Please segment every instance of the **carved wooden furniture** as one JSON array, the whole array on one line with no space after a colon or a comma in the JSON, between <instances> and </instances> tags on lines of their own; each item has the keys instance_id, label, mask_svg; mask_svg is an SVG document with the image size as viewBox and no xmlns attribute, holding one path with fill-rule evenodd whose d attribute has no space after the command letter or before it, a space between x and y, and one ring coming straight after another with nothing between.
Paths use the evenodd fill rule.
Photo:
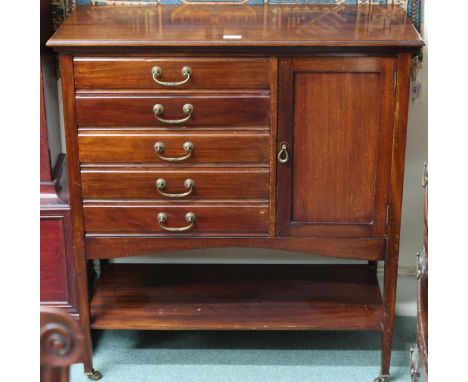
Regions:
<instances>
[{"instance_id":1,"label":"carved wooden furniture","mask_svg":"<svg viewBox=\"0 0 468 382\"><path fill-rule=\"evenodd\" d=\"M418 252L417 261L417 347L411 350L410 357L410 371L413 382L426 382L428 379L428 190L427 167L425 164L425 171L423 177L423 186L425 189L424 214L424 241L420 251Z\"/></svg>"},{"instance_id":2,"label":"carved wooden furniture","mask_svg":"<svg viewBox=\"0 0 468 382\"><path fill-rule=\"evenodd\" d=\"M78 288L75 263L82 260L73 254L71 213L68 201L68 187L66 173L65 155L61 153L58 115L57 74L55 53L44 45L53 32L51 18L52 14L51 1L40 0L41 18L40 93L40 293L41 315L41 381L68 381L68 368L62 367L76 361L82 361L82 346L73 345L73 349L65 346L71 345L70 332L63 327L69 328L68 319L79 320L79 303L88 309L86 297L79 298L81 292ZM70 330L79 332L77 336L81 338L80 326L74 323Z\"/></svg>"},{"instance_id":3,"label":"carved wooden furniture","mask_svg":"<svg viewBox=\"0 0 468 382\"><path fill-rule=\"evenodd\" d=\"M201 6L147 6L81 8L70 16L47 44L59 53L62 79L74 248L79 262L76 272L82 292L86 287L86 260L107 259L192 248L254 247L284 249L347 259L368 260L365 265L294 266L273 265L140 265L110 264L104 268L88 310L81 312L85 340L84 371L93 376L89 329L333 329L374 330L382 333L382 381L389 375L396 285L410 69L411 57L424 43L399 6L311 6L307 5ZM376 261L385 261L385 282L382 299L376 277Z\"/></svg>"},{"instance_id":4,"label":"carved wooden furniture","mask_svg":"<svg viewBox=\"0 0 468 382\"><path fill-rule=\"evenodd\" d=\"M40 246L41 253L40 266L40 295L41 305L59 307L63 309L69 314L78 319L78 306L79 302L77 293L73 251L71 219L70 207L68 203L68 189L66 177L65 160L64 154L58 154L59 148L50 149L51 144L48 137L59 135L58 116L57 80L56 71L56 58L52 50L45 47L46 40L53 34L51 19L52 13L50 1L43 0L41 4L41 52L40 123L40 231L41 235ZM46 103L52 106L47 107Z\"/></svg>"},{"instance_id":5,"label":"carved wooden furniture","mask_svg":"<svg viewBox=\"0 0 468 382\"><path fill-rule=\"evenodd\" d=\"M81 330L76 320L74 319L62 309L53 307L42 306L40 318L40 382L69 382L69 366L73 363L81 361L82 345L82 337Z\"/></svg>"}]
</instances>

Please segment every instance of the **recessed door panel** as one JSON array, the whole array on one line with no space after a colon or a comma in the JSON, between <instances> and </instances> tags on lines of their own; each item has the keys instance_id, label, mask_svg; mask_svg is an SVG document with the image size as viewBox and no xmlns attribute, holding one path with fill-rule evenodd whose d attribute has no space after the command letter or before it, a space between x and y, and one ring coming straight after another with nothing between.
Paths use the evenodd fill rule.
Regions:
<instances>
[{"instance_id":1,"label":"recessed door panel","mask_svg":"<svg viewBox=\"0 0 468 382\"><path fill-rule=\"evenodd\" d=\"M292 208L292 220L296 222L337 223L372 223L375 198L375 183L379 118L379 76L374 73L301 73L295 75L294 134Z\"/></svg>"}]
</instances>

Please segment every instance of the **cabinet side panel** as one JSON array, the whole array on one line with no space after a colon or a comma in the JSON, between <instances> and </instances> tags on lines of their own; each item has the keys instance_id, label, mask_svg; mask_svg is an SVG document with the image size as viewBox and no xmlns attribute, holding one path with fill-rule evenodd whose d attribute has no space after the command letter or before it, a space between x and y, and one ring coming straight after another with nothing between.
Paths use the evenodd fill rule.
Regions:
<instances>
[{"instance_id":1,"label":"cabinet side panel","mask_svg":"<svg viewBox=\"0 0 468 382\"><path fill-rule=\"evenodd\" d=\"M58 302L69 302L67 262L64 231L64 222L63 217L58 216L56 217L41 217L40 230L41 230L40 247L41 256L40 261L40 270L41 274L40 283L40 296L41 302L51 301Z\"/></svg>"},{"instance_id":2,"label":"cabinet side panel","mask_svg":"<svg viewBox=\"0 0 468 382\"><path fill-rule=\"evenodd\" d=\"M293 190L292 220L298 222L308 222L371 223L373 219L379 119L379 73L322 73L298 72L295 76L295 111Z\"/></svg>"},{"instance_id":3,"label":"cabinet side panel","mask_svg":"<svg viewBox=\"0 0 468 382\"><path fill-rule=\"evenodd\" d=\"M387 252L384 268L384 308L385 312L383 325L382 348L382 374L389 374L395 311L400 236L404 172L409 95L410 76L411 64L411 54L400 54L398 61L398 79L396 91L395 118L393 136L393 148L391 170L390 204L389 219L389 232Z\"/></svg>"},{"instance_id":4,"label":"cabinet side panel","mask_svg":"<svg viewBox=\"0 0 468 382\"><path fill-rule=\"evenodd\" d=\"M73 252L73 263L77 280L77 296L80 314L80 322L83 335L83 360L85 372L90 372L93 370L92 363L92 349L89 316L89 312L87 267L84 243L83 220L81 190L80 167L78 155L77 128L76 119L75 96L73 65L73 59L71 55L63 54L59 56L59 60L62 85L62 98L64 114L64 122L67 154L68 172L68 182L70 199Z\"/></svg>"}]
</instances>

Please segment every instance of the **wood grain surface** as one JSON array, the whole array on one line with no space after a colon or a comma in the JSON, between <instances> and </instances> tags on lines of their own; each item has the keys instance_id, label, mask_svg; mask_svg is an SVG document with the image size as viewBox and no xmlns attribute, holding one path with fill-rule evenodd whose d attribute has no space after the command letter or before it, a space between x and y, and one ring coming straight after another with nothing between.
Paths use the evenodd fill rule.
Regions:
<instances>
[{"instance_id":1,"label":"wood grain surface","mask_svg":"<svg viewBox=\"0 0 468 382\"><path fill-rule=\"evenodd\" d=\"M349 6L294 4L266 5L171 5L133 6L129 8L114 6L110 7L80 8L68 17L62 26L48 42L48 46L58 49L73 49L98 47L102 50L114 47L211 47L243 47L247 46L262 47L363 47L371 46L384 47L420 47L423 41L400 6L379 6L374 4L367 6Z\"/></svg>"},{"instance_id":2,"label":"wood grain surface","mask_svg":"<svg viewBox=\"0 0 468 382\"><path fill-rule=\"evenodd\" d=\"M381 236L386 234L386 212L388 203L393 121L395 59L385 57L343 58L321 57L317 58L284 59L280 61L280 102L284 102L278 133L278 146L285 143L290 154L290 161L277 165L278 189L278 204L277 213L278 231L281 236L301 236L316 235L339 236Z\"/></svg>"},{"instance_id":3,"label":"wood grain surface","mask_svg":"<svg viewBox=\"0 0 468 382\"><path fill-rule=\"evenodd\" d=\"M165 146L165 150L161 155L168 157L180 157L186 154L182 147L185 142L192 142L194 147L191 157L182 162L170 164L172 168L182 165L196 163L246 163L265 164L269 162L269 133L248 133L250 132L238 133L225 131L221 132L192 132L162 133L139 131L130 132L118 131L83 131L78 136L80 151L80 162L127 163L154 163L165 164L169 163L161 159L155 154L154 144L161 141Z\"/></svg>"},{"instance_id":4,"label":"wood grain surface","mask_svg":"<svg viewBox=\"0 0 468 382\"><path fill-rule=\"evenodd\" d=\"M268 206L260 203L218 204L219 205L202 204L174 205L173 203L162 205L145 203L121 204L88 204L84 206L85 231L89 232L104 233L135 233L142 234L154 232L162 234L163 236L209 234L218 235L237 235L241 233L245 235L265 235L268 231ZM161 228L157 219L157 215L162 212L167 214L168 218L166 226L171 227L186 227L188 223L185 218L186 213L193 212L196 216L196 220L192 228L184 232L176 233L168 232Z\"/></svg>"},{"instance_id":5,"label":"wood grain surface","mask_svg":"<svg viewBox=\"0 0 468 382\"><path fill-rule=\"evenodd\" d=\"M188 120L176 126L190 127L199 126L203 127L216 126L264 126L269 126L270 110L270 102L268 94L239 96L217 95L148 95L120 94L116 95L86 94L79 93L76 101L77 113L77 122L79 127L171 127L175 126L156 119L153 109L154 105L159 104L163 106L164 112L158 117L169 120L179 120L188 116L183 113L183 106L189 104L193 106L193 111Z\"/></svg>"},{"instance_id":6,"label":"wood grain surface","mask_svg":"<svg viewBox=\"0 0 468 382\"><path fill-rule=\"evenodd\" d=\"M74 65L76 86L77 90L90 89L150 89L173 90L186 89L207 90L247 89L268 90L271 74L271 58L209 57L205 58L183 57L136 57L74 57ZM172 87L160 85L152 78L152 68L156 66L162 69L162 74L157 80L173 82L185 80L181 73L181 69L186 66L190 67L192 71L190 79L186 84Z\"/></svg>"},{"instance_id":7,"label":"wood grain surface","mask_svg":"<svg viewBox=\"0 0 468 382\"><path fill-rule=\"evenodd\" d=\"M375 273L366 266L352 265L343 266L305 265L299 267L292 265L218 265L198 264L182 265L118 264L106 267L91 305L92 326L99 329L206 330L255 330L281 329L286 330L324 329L331 330L380 330L383 316L382 301Z\"/></svg>"},{"instance_id":8,"label":"wood grain surface","mask_svg":"<svg viewBox=\"0 0 468 382\"><path fill-rule=\"evenodd\" d=\"M385 257L387 244L387 239L346 238L314 237L286 237L282 238L274 237L256 237L252 238L246 237L186 237L182 241L177 237L162 237L156 234L128 235L96 234L88 233L86 237L87 253L89 259L107 259L131 256L143 256L148 254L169 253L176 251L210 248L219 248L221 252L223 248L260 248L282 250L298 252L305 254L316 255L346 259L382 261ZM222 252L219 257L222 258Z\"/></svg>"},{"instance_id":9,"label":"wood grain surface","mask_svg":"<svg viewBox=\"0 0 468 382\"><path fill-rule=\"evenodd\" d=\"M241 200L245 199L268 200L269 196L269 190L268 186L269 176L268 168L246 168L226 167L204 168L156 168L152 167L142 168L109 168L96 167L82 169L82 187L84 199L135 199L172 200L176 202L186 200L201 200L205 199L216 200ZM159 179L165 179L166 187L160 191L166 193L179 194L189 191L183 184L188 179L192 179L195 185L191 194L185 197L175 199L159 194L155 182Z\"/></svg>"}]
</instances>

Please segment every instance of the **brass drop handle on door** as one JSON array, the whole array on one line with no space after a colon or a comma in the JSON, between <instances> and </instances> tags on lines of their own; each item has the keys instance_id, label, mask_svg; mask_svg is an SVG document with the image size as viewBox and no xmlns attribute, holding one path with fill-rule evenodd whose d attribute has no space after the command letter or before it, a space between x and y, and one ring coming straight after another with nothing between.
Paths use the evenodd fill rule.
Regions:
<instances>
[{"instance_id":1,"label":"brass drop handle on door","mask_svg":"<svg viewBox=\"0 0 468 382\"><path fill-rule=\"evenodd\" d=\"M191 212L186 213L185 218L186 221L191 224L181 227L168 227L164 224L167 222L168 218L166 213L162 212L160 212L157 216L158 221L161 228L167 231L172 232L182 232L188 230L192 228L195 222L196 218L195 213Z\"/></svg>"},{"instance_id":2,"label":"brass drop handle on door","mask_svg":"<svg viewBox=\"0 0 468 382\"><path fill-rule=\"evenodd\" d=\"M161 80L157 79L161 77L163 72L161 67L155 66L152 69L152 76L154 81L160 85L168 87L175 87L183 85L187 83L190 79L192 74L192 70L189 66L185 66L181 68L181 73L185 78L184 80L177 82L173 82L159 81Z\"/></svg>"},{"instance_id":3,"label":"brass drop handle on door","mask_svg":"<svg viewBox=\"0 0 468 382\"><path fill-rule=\"evenodd\" d=\"M195 184L194 180L190 179L186 179L184 182L184 186L188 189L188 191L181 193L169 193L163 192L167 184L166 180L162 178L161 178L156 181L156 186L158 193L162 195L163 196L170 198L180 198L188 196L194 191Z\"/></svg>"},{"instance_id":4,"label":"brass drop handle on door","mask_svg":"<svg viewBox=\"0 0 468 382\"><path fill-rule=\"evenodd\" d=\"M192 154L194 149L194 144L191 142L185 142L183 145L183 149L186 153L186 155L179 157L168 157L161 155L165 150L165 146L163 142L156 142L154 145L154 150L156 155L162 160L169 162L177 162L186 160L191 157Z\"/></svg>"},{"instance_id":5,"label":"brass drop handle on door","mask_svg":"<svg viewBox=\"0 0 468 382\"><path fill-rule=\"evenodd\" d=\"M280 163L284 164L288 162L289 158L289 154L287 148L287 143L283 143L282 142L280 151L278 153L277 158Z\"/></svg>"},{"instance_id":6,"label":"brass drop handle on door","mask_svg":"<svg viewBox=\"0 0 468 382\"><path fill-rule=\"evenodd\" d=\"M182 108L183 113L187 116L181 119L165 119L158 116L162 115L164 112L164 108L162 104L155 104L153 107L153 112L156 119L163 123L168 124L174 125L175 124L181 124L188 121L190 119L193 112L193 105L189 104L184 104Z\"/></svg>"}]
</instances>

